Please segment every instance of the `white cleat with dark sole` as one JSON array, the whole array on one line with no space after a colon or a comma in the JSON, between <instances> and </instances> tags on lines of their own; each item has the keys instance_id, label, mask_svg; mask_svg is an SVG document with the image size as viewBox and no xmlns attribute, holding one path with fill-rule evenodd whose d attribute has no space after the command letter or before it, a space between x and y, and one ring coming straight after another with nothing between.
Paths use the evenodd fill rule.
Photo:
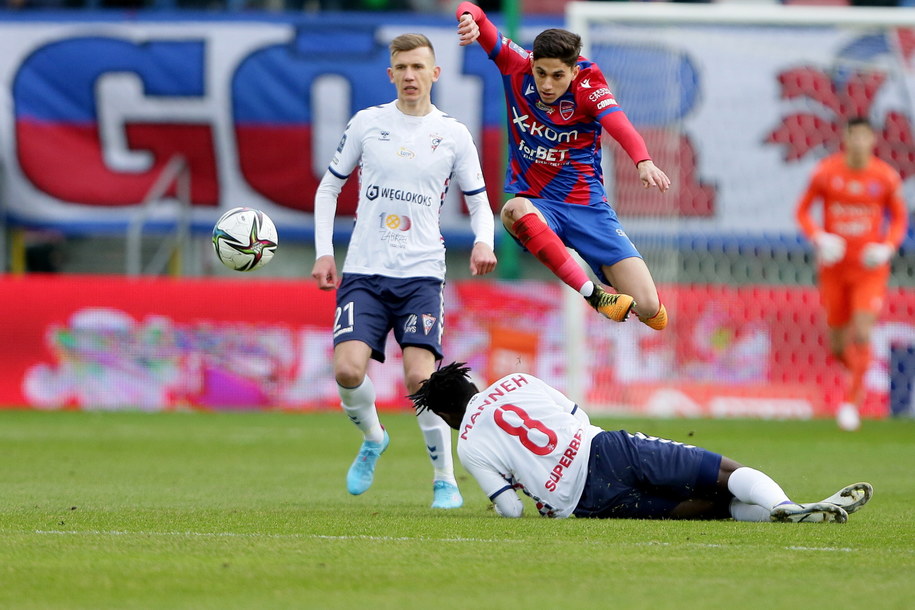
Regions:
<instances>
[{"instance_id":1,"label":"white cleat with dark sole","mask_svg":"<svg viewBox=\"0 0 915 610\"><path fill-rule=\"evenodd\" d=\"M770 520L776 522L790 522L801 523L829 522L844 523L848 520L847 512L840 506L826 502L803 504L788 503L781 504L773 508L770 513Z\"/></svg>"}]
</instances>

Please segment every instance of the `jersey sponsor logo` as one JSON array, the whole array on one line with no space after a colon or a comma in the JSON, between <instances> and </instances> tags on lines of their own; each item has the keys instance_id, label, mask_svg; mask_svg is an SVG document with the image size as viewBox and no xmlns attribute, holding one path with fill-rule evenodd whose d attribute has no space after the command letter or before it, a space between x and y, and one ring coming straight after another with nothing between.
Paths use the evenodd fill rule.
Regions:
<instances>
[{"instance_id":1,"label":"jersey sponsor logo","mask_svg":"<svg viewBox=\"0 0 915 610\"><path fill-rule=\"evenodd\" d=\"M397 156L406 159L412 159L415 157L415 153L409 149L402 145L397 154Z\"/></svg>"},{"instance_id":2,"label":"jersey sponsor logo","mask_svg":"<svg viewBox=\"0 0 915 610\"><path fill-rule=\"evenodd\" d=\"M382 213L384 227L390 230L401 231L407 231L412 227L412 222L408 216L402 215Z\"/></svg>"},{"instance_id":3,"label":"jersey sponsor logo","mask_svg":"<svg viewBox=\"0 0 915 610\"><path fill-rule=\"evenodd\" d=\"M430 314L423 314L422 317L423 331L425 335L429 335L436 323L437 317Z\"/></svg>"},{"instance_id":4,"label":"jersey sponsor logo","mask_svg":"<svg viewBox=\"0 0 915 610\"><path fill-rule=\"evenodd\" d=\"M599 99L604 96L607 96L611 95L611 91L607 88L600 88L590 94L588 99L591 101L595 101Z\"/></svg>"},{"instance_id":5,"label":"jersey sponsor logo","mask_svg":"<svg viewBox=\"0 0 915 610\"><path fill-rule=\"evenodd\" d=\"M568 150L560 149L555 149L542 146L530 147L523 140L519 143L518 150L528 159L547 164L565 165Z\"/></svg>"},{"instance_id":6,"label":"jersey sponsor logo","mask_svg":"<svg viewBox=\"0 0 915 610\"><path fill-rule=\"evenodd\" d=\"M566 471L572 464L580 449L583 430L579 429L573 437L566 449L560 457L559 461L554 467L544 485L545 489L549 491L555 491L559 482L560 482Z\"/></svg>"},{"instance_id":7,"label":"jersey sponsor logo","mask_svg":"<svg viewBox=\"0 0 915 610\"><path fill-rule=\"evenodd\" d=\"M559 131L532 119L531 115L527 114L520 114L517 107L512 106L513 117L512 122L522 134L529 134L533 136L543 138L551 142L568 143L579 137L578 131L574 129L567 131ZM569 110L570 114L574 111L574 104ZM563 111L562 102L560 108L560 115ZM571 103L566 100L563 103Z\"/></svg>"},{"instance_id":8,"label":"jersey sponsor logo","mask_svg":"<svg viewBox=\"0 0 915 610\"><path fill-rule=\"evenodd\" d=\"M537 108L549 114L553 113L555 109L539 100L534 104Z\"/></svg>"},{"instance_id":9,"label":"jersey sponsor logo","mask_svg":"<svg viewBox=\"0 0 915 610\"><path fill-rule=\"evenodd\" d=\"M575 105L573 101L567 100L561 100L559 107L559 112L561 117L566 120L570 119L573 115L575 110Z\"/></svg>"},{"instance_id":10,"label":"jersey sponsor logo","mask_svg":"<svg viewBox=\"0 0 915 610\"><path fill-rule=\"evenodd\" d=\"M346 134L344 133L340 141L336 150L337 153L341 153L344 149L347 138Z\"/></svg>"},{"instance_id":11,"label":"jersey sponsor logo","mask_svg":"<svg viewBox=\"0 0 915 610\"><path fill-rule=\"evenodd\" d=\"M431 196L396 188L386 187L375 185L369 185L366 189L365 195L368 200L373 201L379 197L393 201L397 201L430 207L432 204L432 198Z\"/></svg>"},{"instance_id":12,"label":"jersey sponsor logo","mask_svg":"<svg viewBox=\"0 0 915 610\"><path fill-rule=\"evenodd\" d=\"M612 98L608 98L599 102L596 107L598 111L608 106L616 105L616 101Z\"/></svg>"}]
</instances>

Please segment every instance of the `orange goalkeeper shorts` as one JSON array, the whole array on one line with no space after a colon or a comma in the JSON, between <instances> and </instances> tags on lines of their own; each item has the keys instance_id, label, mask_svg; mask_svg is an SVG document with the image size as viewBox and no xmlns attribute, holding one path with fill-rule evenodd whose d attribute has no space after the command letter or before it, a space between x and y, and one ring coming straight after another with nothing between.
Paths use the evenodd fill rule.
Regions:
<instances>
[{"instance_id":1,"label":"orange goalkeeper shorts","mask_svg":"<svg viewBox=\"0 0 915 610\"><path fill-rule=\"evenodd\" d=\"M885 272L870 273L860 272L858 273L823 273L819 280L820 298L826 313L826 324L833 329L847 325L855 312L869 312L878 315L882 310L886 295L888 278Z\"/></svg>"}]
</instances>

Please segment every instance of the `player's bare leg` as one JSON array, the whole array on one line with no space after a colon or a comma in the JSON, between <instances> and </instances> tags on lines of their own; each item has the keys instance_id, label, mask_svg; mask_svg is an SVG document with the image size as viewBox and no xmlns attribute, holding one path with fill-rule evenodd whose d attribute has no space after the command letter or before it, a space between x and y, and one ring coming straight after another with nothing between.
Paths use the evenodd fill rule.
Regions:
<instances>
[{"instance_id":1,"label":"player's bare leg","mask_svg":"<svg viewBox=\"0 0 915 610\"><path fill-rule=\"evenodd\" d=\"M661 302L658 292L650 272L643 259L636 257L631 257L622 260L612 265L602 267L604 274L617 291L631 296L634 300L633 309L641 322L656 330L662 330L666 327L668 320L666 309Z\"/></svg>"},{"instance_id":2,"label":"player's bare leg","mask_svg":"<svg viewBox=\"0 0 915 610\"><path fill-rule=\"evenodd\" d=\"M380 423L375 405L375 391L371 380L366 373L371 351L368 345L360 341L347 341L337 345L334 350L334 371L343 410L354 424L362 431L364 439L359 451L347 474L347 488L351 494L358 495L367 491L373 482L375 466L378 459L389 445L389 436Z\"/></svg>"},{"instance_id":3,"label":"player's bare leg","mask_svg":"<svg viewBox=\"0 0 915 610\"><path fill-rule=\"evenodd\" d=\"M433 483L433 497L432 508L459 508L463 503L463 499L458 488L454 474L451 428L437 415L430 410L426 410L417 415L417 421L425 441L427 451L434 470ZM418 391L422 382L430 377L436 368L434 353L424 348L412 346L406 346L403 351L404 380L409 394L413 394Z\"/></svg>"},{"instance_id":4,"label":"player's bare leg","mask_svg":"<svg viewBox=\"0 0 915 610\"><path fill-rule=\"evenodd\" d=\"M506 202L501 211L501 219L504 227L561 280L582 295L593 308L606 317L615 321L622 321L626 319L633 304L633 298L627 294L616 294L606 292L590 280L585 271L572 256L562 241L548 225L541 212L527 198L517 197Z\"/></svg>"}]
</instances>

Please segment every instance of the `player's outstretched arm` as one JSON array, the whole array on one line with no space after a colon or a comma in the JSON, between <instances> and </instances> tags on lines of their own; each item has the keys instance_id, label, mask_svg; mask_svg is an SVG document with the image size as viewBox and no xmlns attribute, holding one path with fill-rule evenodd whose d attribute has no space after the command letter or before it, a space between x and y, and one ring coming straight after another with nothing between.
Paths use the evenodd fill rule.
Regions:
<instances>
[{"instance_id":1,"label":"player's outstretched arm","mask_svg":"<svg viewBox=\"0 0 915 610\"><path fill-rule=\"evenodd\" d=\"M653 161L649 160L642 160L637 166L641 182L645 188L656 187L663 193L667 191L670 187L671 182L668 176L661 170L654 165Z\"/></svg>"},{"instance_id":2,"label":"player's outstretched arm","mask_svg":"<svg viewBox=\"0 0 915 610\"><path fill-rule=\"evenodd\" d=\"M318 282L318 287L322 290L334 290L338 285L338 276L334 257L330 255L325 255L316 259L311 275Z\"/></svg>"},{"instance_id":3,"label":"player's outstretched arm","mask_svg":"<svg viewBox=\"0 0 915 610\"><path fill-rule=\"evenodd\" d=\"M476 242L473 247L470 259L470 268L471 274L475 276L488 274L494 270L497 263L497 259L493 250L488 244L481 242Z\"/></svg>"}]
</instances>

